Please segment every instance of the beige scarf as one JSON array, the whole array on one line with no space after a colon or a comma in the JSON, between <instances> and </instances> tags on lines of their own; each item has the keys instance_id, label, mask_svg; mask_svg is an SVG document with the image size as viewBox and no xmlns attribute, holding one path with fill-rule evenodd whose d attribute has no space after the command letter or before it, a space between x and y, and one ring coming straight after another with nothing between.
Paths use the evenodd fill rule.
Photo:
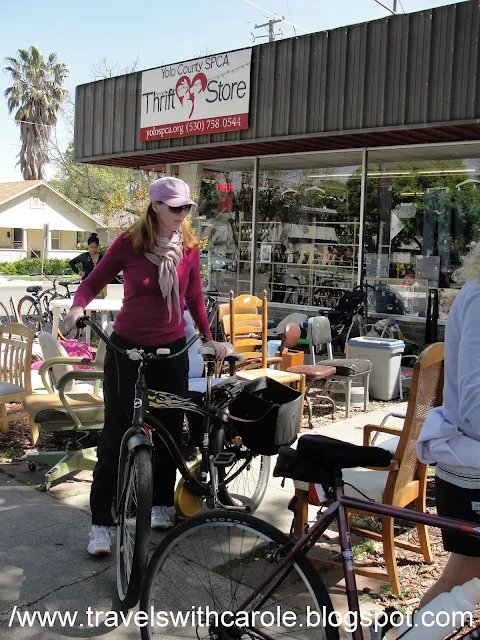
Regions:
<instances>
[{"instance_id":1,"label":"beige scarf","mask_svg":"<svg viewBox=\"0 0 480 640\"><path fill-rule=\"evenodd\" d=\"M158 237L152 253L148 252L144 254L147 259L158 266L158 282L162 295L166 301L169 314L169 322L172 317L172 300L175 307L179 322L182 317L179 294L179 282L177 272L177 267L183 256L183 238L181 232L174 232L170 238L166 237Z\"/></svg>"}]
</instances>

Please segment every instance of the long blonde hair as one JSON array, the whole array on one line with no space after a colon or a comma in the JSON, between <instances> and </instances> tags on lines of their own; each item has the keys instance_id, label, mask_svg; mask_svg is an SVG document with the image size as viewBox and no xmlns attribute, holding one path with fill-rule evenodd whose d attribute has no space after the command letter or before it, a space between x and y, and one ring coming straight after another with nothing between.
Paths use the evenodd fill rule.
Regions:
<instances>
[{"instance_id":1,"label":"long blonde hair","mask_svg":"<svg viewBox=\"0 0 480 640\"><path fill-rule=\"evenodd\" d=\"M153 251L158 234L158 219L151 203L149 203L148 207L139 220L138 220L127 230L126 235L132 242L133 248L136 253L140 254ZM199 242L189 223L186 218L182 224L183 242L184 248L188 250L198 246Z\"/></svg>"}]
</instances>

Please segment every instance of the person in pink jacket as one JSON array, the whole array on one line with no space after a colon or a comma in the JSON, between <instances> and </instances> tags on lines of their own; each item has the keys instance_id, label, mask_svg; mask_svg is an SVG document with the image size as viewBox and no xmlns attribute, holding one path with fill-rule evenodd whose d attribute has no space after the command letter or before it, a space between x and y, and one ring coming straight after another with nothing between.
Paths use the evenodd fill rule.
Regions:
<instances>
[{"instance_id":1,"label":"person in pink jacket","mask_svg":"<svg viewBox=\"0 0 480 640\"><path fill-rule=\"evenodd\" d=\"M124 275L124 297L122 307L116 318L111 340L122 349L140 348L154 352L161 347L170 349L171 353L179 352L186 343L183 310L187 306L200 332L207 336L219 359L225 356L225 346L212 341L202 292L200 266L200 249L194 233L184 220L194 203L190 198L188 185L180 179L167 177L155 180L149 188L150 203L145 213L129 230L118 237L90 275L77 290L71 310L66 319L67 326L73 326L88 304L122 270ZM88 552L93 555L111 553L109 527L113 525L111 507L115 496L120 443L132 420L135 381L138 373L138 364L107 349L104 372L105 423L97 453L98 461L94 470L91 494L92 528L89 535ZM157 440L155 444L152 527L162 529L172 526L171 513L173 505L176 468L163 444ZM148 388L184 396L188 389L188 353L181 358L151 362L147 372ZM165 424L179 442L183 423L183 412L170 409Z\"/></svg>"}]
</instances>

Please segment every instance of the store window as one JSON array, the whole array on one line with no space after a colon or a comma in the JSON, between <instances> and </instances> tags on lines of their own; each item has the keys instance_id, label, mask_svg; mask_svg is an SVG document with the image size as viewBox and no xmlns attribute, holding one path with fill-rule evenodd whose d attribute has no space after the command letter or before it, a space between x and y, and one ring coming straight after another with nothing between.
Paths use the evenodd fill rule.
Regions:
<instances>
[{"instance_id":1,"label":"store window","mask_svg":"<svg viewBox=\"0 0 480 640\"><path fill-rule=\"evenodd\" d=\"M317 154L260 160L255 291L259 296L264 289L269 290L269 298L274 303L319 307L332 305L346 290L350 290L356 285L358 264L360 186L361 182L360 153L354 153L347 158L342 154ZM291 168L275 168L275 163L284 167L288 161ZM341 166L342 160L351 164Z\"/></svg>"},{"instance_id":2,"label":"store window","mask_svg":"<svg viewBox=\"0 0 480 640\"><path fill-rule=\"evenodd\" d=\"M452 302L461 285L457 277L462 258L480 239L480 160L446 157L447 152L454 156L459 150L432 147L422 150L429 159L418 159L422 151L417 149L415 161L408 159L409 150L392 150L382 154L387 156L385 160L369 164L368 171L365 219L365 281L376 288L376 298L370 295L371 311L381 313L427 317L429 295L438 290L440 320L445 319ZM369 153L369 161L382 155L381 151ZM408 156L403 160L395 162L395 156Z\"/></svg>"},{"instance_id":3,"label":"store window","mask_svg":"<svg viewBox=\"0 0 480 640\"><path fill-rule=\"evenodd\" d=\"M215 164L203 167L198 194L198 205L195 213L192 217L192 223L201 240L201 263L204 289L228 295L231 289L236 295L250 291L250 252L253 192L253 161L244 160L238 170L229 163Z\"/></svg>"}]
</instances>

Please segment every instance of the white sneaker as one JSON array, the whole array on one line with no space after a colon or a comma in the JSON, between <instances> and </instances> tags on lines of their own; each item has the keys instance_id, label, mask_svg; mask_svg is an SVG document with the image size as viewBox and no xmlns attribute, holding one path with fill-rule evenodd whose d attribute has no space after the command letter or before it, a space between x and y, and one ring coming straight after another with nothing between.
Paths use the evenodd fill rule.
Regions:
<instances>
[{"instance_id":1,"label":"white sneaker","mask_svg":"<svg viewBox=\"0 0 480 640\"><path fill-rule=\"evenodd\" d=\"M111 553L111 542L109 528L104 526L93 525L89 534L90 541L87 548L88 553L95 556L105 555Z\"/></svg>"},{"instance_id":2,"label":"white sneaker","mask_svg":"<svg viewBox=\"0 0 480 640\"><path fill-rule=\"evenodd\" d=\"M171 515L173 518L173 513L170 515L169 511L172 512L173 508L169 507L161 506L156 506L152 508L151 521L151 527L154 529L166 529L172 527L173 523L171 519Z\"/></svg>"}]
</instances>

